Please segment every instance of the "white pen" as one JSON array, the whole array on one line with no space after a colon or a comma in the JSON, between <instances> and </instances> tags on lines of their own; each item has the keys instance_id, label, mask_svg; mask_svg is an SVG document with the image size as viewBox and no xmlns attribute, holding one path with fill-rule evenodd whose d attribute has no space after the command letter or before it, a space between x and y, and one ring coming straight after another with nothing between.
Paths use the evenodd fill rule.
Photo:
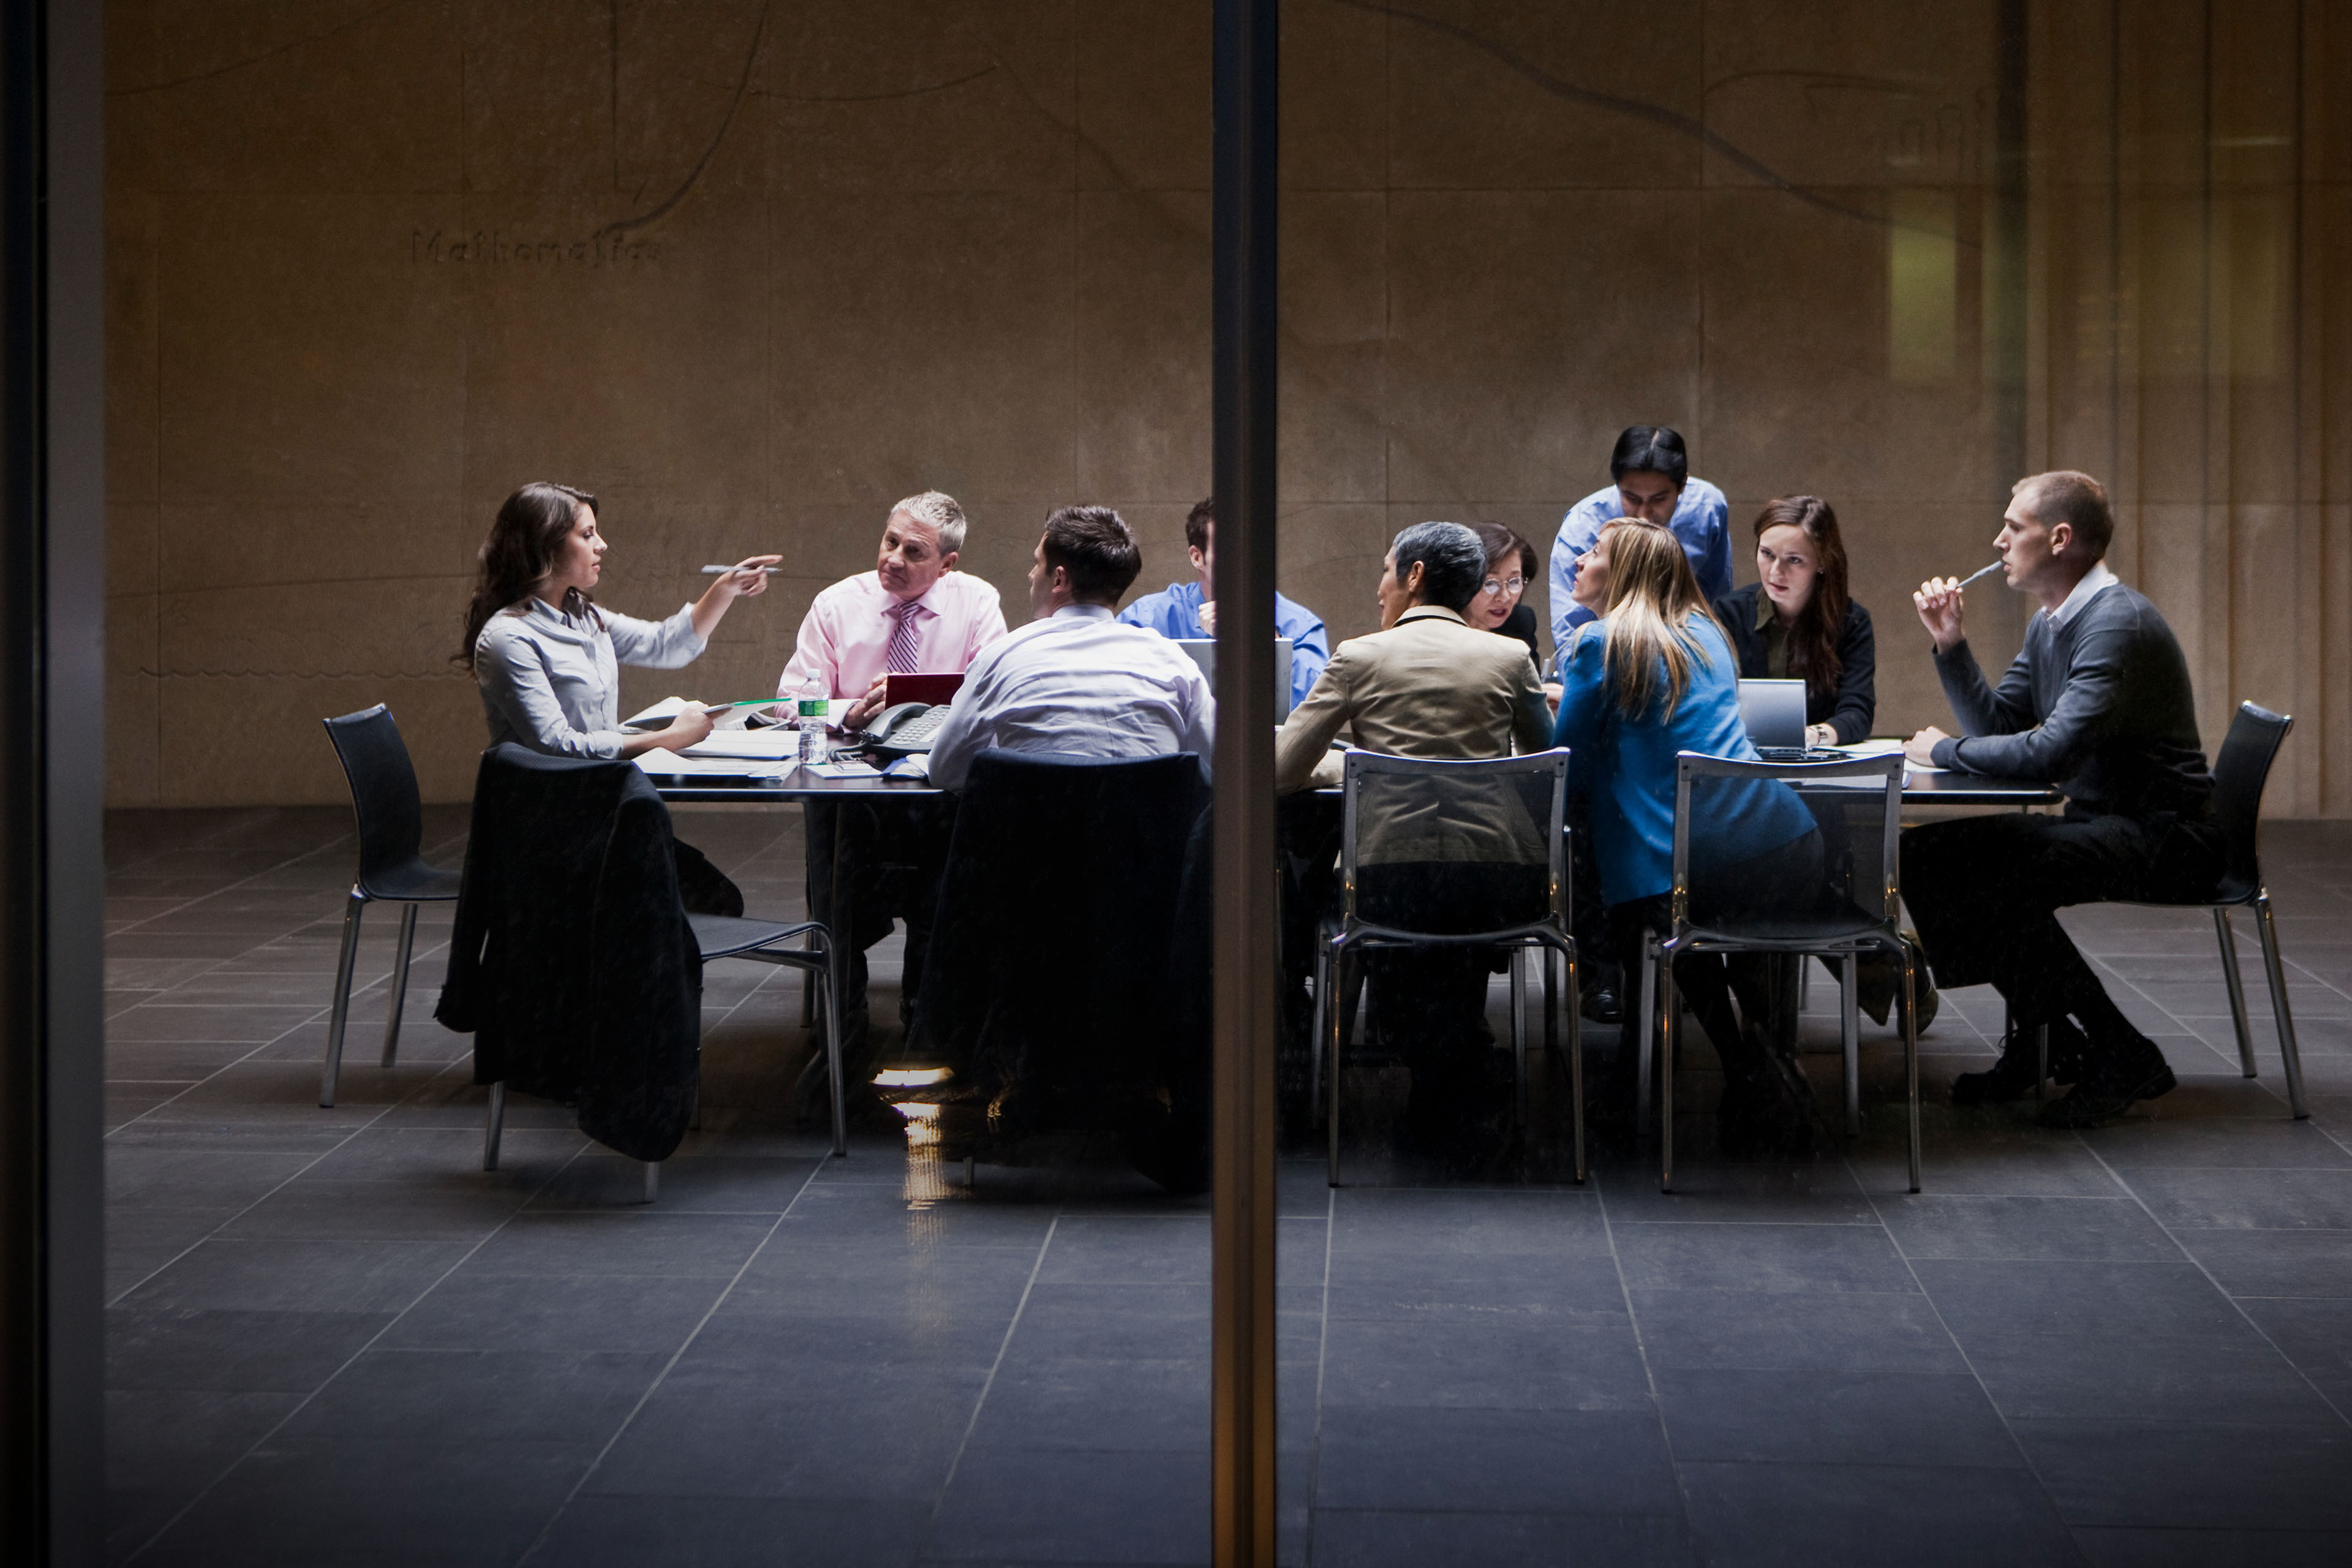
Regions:
<instances>
[{"instance_id":1,"label":"white pen","mask_svg":"<svg viewBox=\"0 0 2352 1568\"><path fill-rule=\"evenodd\" d=\"M708 564L700 568L701 574L713 575L728 574L740 569L736 566L722 564ZM781 569L773 566L752 568L768 574L775 574Z\"/></svg>"},{"instance_id":2,"label":"white pen","mask_svg":"<svg viewBox=\"0 0 2352 1568\"><path fill-rule=\"evenodd\" d=\"M2002 567L2004 563L2000 561L1996 561L1973 573L1955 586L1962 588L1977 580Z\"/></svg>"}]
</instances>

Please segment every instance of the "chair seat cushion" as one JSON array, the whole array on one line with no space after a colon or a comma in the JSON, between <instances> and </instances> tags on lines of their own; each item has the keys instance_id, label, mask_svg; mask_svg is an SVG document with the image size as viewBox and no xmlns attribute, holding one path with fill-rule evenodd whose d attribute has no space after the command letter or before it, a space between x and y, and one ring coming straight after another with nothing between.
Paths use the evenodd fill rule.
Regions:
<instances>
[{"instance_id":1,"label":"chair seat cushion","mask_svg":"<svg viewBox=\"0 0 2352 1568\"><path fill-rule=\"evenodd\" d=\"M688 919L701 956L706 961L763 947L812 929L812 922L802 921L783 922L754 919L689 913Z\"/></svg>"},{"instance_id":2,"label":"chair seat cushion","mask_svg":"<svg viewBox=\"0 0 2352 1568\"><path fill-rule=\"evenodd\" d=\"M454 900L459 896L462 878L459 870L438 868L418 859L377 871L362 879L362 889L372 900L411 902Z\"/></svg>"}]
</instances>

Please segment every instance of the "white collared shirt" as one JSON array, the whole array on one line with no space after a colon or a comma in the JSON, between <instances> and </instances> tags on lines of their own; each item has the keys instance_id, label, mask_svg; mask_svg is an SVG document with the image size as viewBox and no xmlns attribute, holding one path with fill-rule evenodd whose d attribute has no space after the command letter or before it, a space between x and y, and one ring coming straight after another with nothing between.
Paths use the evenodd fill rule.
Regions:
<instances>
[{"instance_id":1,"label":"white collared shirt","mask_svg":"<svg viewBox=\"0 0 2352 1568\"><path fill-rule=\"evenodd\" d=\"M2048 613L2053 626L2063 627L2099 593L2120 581L2101 561L2095 563L2055 610Z\"/></svg>"},{"instance_id":2,"label":"white collared shirt","mask_svg":"<svg viewBox=\"0 0 2352 1568\"><path fill-rule=\"evenodd\" d=\"M1074 603L989 645L973 659L929 753L929 777L945 789L961 789L973 758L983 750L1073 753L1094 757L1138 757L1189 752L1198 755L1204 776L1210 772L1214 724L1214 699L1198 665L1173 642L1139 627L1120 624L1108 606Z\"/></svg>"}]
</instances>

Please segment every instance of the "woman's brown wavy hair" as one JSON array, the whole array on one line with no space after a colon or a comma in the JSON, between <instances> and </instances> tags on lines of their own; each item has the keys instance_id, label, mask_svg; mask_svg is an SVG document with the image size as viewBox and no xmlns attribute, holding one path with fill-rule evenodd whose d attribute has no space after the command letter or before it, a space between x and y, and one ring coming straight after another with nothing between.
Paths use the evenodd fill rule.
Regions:
<instances>
[{"instance_id":1,"label":"woman's brown wavy hair","mask_svg":"<svg viewBox=\"0 0 2352 1568\"><path fill-rule=\"evenodd\" d=\"M558 552L575 524L579 506L587 506L593 517L597 509L596 497L571 487L538 480L517 489L501 506L479 554L479 571L467 613L463 645L452 661L469 670L473 668L475 645L490 616L522 601L552 571ZM559 609L568 616L594 616L589 594L569 589Z\"/></svg>"},{"instance_id":2,"label":"woman's brown wavy hair","mask_svg":"<svg viewBox=\"0 0 2352 1568\"><path fill-rule=\"evenodd\" d=\"M1825 500L1807 494L1777 498L1766 504L1756 519L1753 531L1758 540L1772 527L1798 527L1814 545L1820 572L1813 594L1789 632L1790 674L1803 679L1812 693L1834 692L1843 668L1838 645L1849 610L1848 563L1834 510Z\"/></svg>"}]
</instances>

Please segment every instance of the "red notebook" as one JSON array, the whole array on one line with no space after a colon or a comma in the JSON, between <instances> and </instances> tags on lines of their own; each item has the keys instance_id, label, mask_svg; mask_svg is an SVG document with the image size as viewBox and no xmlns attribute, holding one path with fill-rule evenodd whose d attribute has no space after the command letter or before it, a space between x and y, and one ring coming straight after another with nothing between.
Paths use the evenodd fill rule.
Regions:
<instances>
[{"instance_id":1,"label":"red notebook","mask_svg":"<svg viewBox=\"0 0 2352 1568\"><path fill-rule=\"evenodd\" d=\"M949 702L963 682L964 677L961 672L940 673L888 674L886 678L885 707L894 707L908 701L935 706Z\"/></svg>"}]
</instances>

